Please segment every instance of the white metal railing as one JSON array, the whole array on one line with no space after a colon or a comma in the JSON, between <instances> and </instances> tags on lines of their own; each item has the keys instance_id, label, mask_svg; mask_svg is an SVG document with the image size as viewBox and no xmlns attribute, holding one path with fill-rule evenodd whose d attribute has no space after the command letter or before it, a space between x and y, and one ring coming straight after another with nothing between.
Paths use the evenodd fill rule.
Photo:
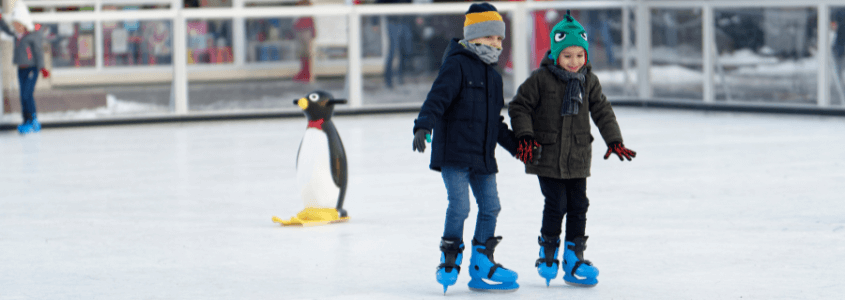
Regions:
<instances>
[{"instance_id":1,"label":"white metal railing","mask_svg":"<svg viewBox=\"0 0 845 300\"><path fill-rule=\"evenodd\" d=\"M427 14L463 14L469 5L465 3L360 5L327 5L272 7L245 7L246 0L234 0L231 8L182 8L182 0L70 0L66 1L30 1L31 6L93 5L94 11L70 12L59 12L52 10L41 13L32 13L33 21L43 23L93 21L95 25L97 70L101 70L103 50L102 22L131 19L136 20L169 19L173 25L173 71L174 113L179 114L188 114L187 75L186 48L186 19L234 19L232 37L235 56L234 67L243 67L246 31L243 20L247 18L312 16L345 16L348 27L348 95L350 107L359 109L362 105L361 37L360 28L361 17L370 15ZM509 36L513 45L527 45L513 47L514 85L518 86L529 74L529 59L528 48L530 29L528 22L529 13L534 10L553 8L582 9L620 9L623 13L623 53L627 53L631 34L629 30L629 10L633 9L635 16L637 76L637 96L642 99L652 99L652 86L650 81L651 55L651 8L693 8L702 9L703 103L715 103L714 82L715 43L714 30L714 9L721 8L765 7L815 7L818 13L818 37L829 37L829 9L831 5L842 5L841 0L703 1L622 0L612 1L530 1L524 2L495 2L496 7L501 11L509 14L512 21ZM819 107L830 107L830 83L827 74L832 71L828 63L830 59L830 43L826 38L820 38L817 45L819 61L817 103ZM102 11L102 5L133 5L170 3L169 9L116 11ZM626 79L631 63L626 56L623 60L623 68Z\"/></svg>"}]
</instances>

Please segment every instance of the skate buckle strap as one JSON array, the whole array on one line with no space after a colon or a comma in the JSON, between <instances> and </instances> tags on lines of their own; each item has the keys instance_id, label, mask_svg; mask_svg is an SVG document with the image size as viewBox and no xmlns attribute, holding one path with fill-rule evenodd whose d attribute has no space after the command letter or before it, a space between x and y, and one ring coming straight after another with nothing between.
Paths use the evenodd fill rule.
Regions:
<instances>
[{"instance_id":1,"label":"skate buckle strap","mask_svg":"<svg viewBox=\"0 0 845 300\"><path fill-rule=\"evenodd\" d=\"M460 266L456 264L458 254L462 253L464 249L462 241L455 241L443 240L441 243L440 249L443 253L445 258L445 262L438 265L438 270L445 268L447 273L451 273L452 269L457 269L460 273Z\"/></svg>"},{"instance_id":2,"label":"skate buckle strap","mask_svg":"<svg viewBox=\"0 0 845 300\"><path fill-rule=\"evenodd\" d=\"M442 264L438 265L437 270L444 269L445 267L447 273L451 273L452 269L457 269L460 274L461 267L455 264L454 261L456 260L452 259L452 263L440 263ZM449 259L447 256L447 260Z\"/></svg>"},{"instance_id":3,"label":"skate buckle strap","mask_svg":"<svg viewBox=\"0 0 845 300\"><path fill-rule=\"evenodd\" d=\"M555 253L560 244L559 238L552 238L546 237L544 240L543 236L538 237L538 242L541 247L543 247L544 253L544 258L539 258L535 263L535 267L539 267L541 262L545 263L547 267L552 267L554 263L560 264L559 260L556 259Z\"/></svg>"},{"instance_id":4,"label":"skate buckle strap","mask_svg":"<svg viewBox=\"0 0 845 300\"><path fill-rule=\"evenodd\" d=\"M567 249L568 248L573 251L576 256L579 260L579 261L583 261L583 253L586 249L586 241L588 237L584 236L585 237L580 237L576 238L572 241L575 245L567 245Z\"/></svg>"},{"instance_id":5,"label":"skate buckle strap","mask_svg":"<svg viewBox=\"0 0 845 300\"><path fill-rule=\"evenodd\" d=\"M583 264L585 264L589 266L593 266L591 262L588 260L581 260L577 261L572 269L571 274L569 275L576 276L576 274L575 274L579 267Z\"/></svg>"},{"instance_id":6,"label":"skate buckle strap","mask_svg":"<svg viewBox=\"0 0 845 300\"><path fill-rule=\"evenodd\" d=\"M495 262L493 254L498 243L499 243L503 237L499 236L497 237L491 237L484 243L485 247L484 249L478 248L477 247L476 251L485 255L486 255L489 261L494 264L490 269L486 278L490 279L498 268L506 269L500 264ZM479 245L482 243L477 243L474 239L473 241L473 245Z\"/></svg>"}]
</instances>

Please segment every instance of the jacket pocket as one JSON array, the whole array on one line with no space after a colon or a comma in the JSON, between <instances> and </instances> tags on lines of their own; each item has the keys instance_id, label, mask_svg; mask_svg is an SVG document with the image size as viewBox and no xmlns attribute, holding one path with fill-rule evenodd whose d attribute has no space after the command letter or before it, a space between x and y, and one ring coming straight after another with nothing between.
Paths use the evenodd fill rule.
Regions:
<instances>
[{"instance_id":1,"label":"jacket pocket","mask_svg":"<svg viewBox=\"0 0 845 300\"><path fill-rule=\"evenodd\" d=\"M575 134L575 144L573 145L570 160L570 164L573 172L585 172L589 170L591 163L592 149L591 144L594 139L590 133Z\"/></svg>"},{"instance_id":2,"label":"jacket pocket","mask_svg":"<svg viewBox=\"0 0 845 300\"><path fill-rule=\"evenodd\" d=\"M538 165L542 167L551 167L556 166L558 161L560 144L559 143L559 133L551 132L535 131L535 140L542 146L542 150L540 153L540 157Z\"/></svg>"},{"instance_id":3,"label":"jacket pocket","mask_svg":"<svg viewBox=\"0 0 845 300\"><path fill-rule=\"evenodd\" d=\"M551 145L556 144L558 143L559 135L558 133L550 132L541 132L537 131L539 132L535 132L535 140L539 143L543 145Z\"/></svg>"},{"instance_id":4,"label":"jacket pocket","mask_svg":"<svg viewBox=\"0 0 845 300\"><path fill-rule=\"evenodd\" d=\"M576 144L581 145L587 145L591 144L594 139L592 135L588 133L586 134L578 134L575 136L576 140Z\"/></svg>"}]
</instances>

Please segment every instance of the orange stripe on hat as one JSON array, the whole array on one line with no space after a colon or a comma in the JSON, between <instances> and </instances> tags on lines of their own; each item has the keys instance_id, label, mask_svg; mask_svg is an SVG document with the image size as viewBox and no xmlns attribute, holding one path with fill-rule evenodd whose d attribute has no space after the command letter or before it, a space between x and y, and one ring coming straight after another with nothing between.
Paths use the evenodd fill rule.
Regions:
<instances>
[{"instance_id":1,"label":"orange stripe on hat","mask_svg":"<svg viewBox=\"0 0 845 300\"><path fill-rule=\"evenodd\" d=\"M503 19L499 13L495 11L487 11L483 12L472 13L466 14L466 18L464 26L467 26L487 21L503 21Z\"/></svg>"}]
</instances>

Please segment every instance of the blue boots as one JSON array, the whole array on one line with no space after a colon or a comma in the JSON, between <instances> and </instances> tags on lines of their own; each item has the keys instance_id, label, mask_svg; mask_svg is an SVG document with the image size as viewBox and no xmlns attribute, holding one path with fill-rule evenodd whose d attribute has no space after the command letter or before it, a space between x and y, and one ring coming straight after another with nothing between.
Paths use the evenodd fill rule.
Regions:
<instances>
[{"instance_id":1,"label":"blue boots","mask_svg":"<svg viewBox=\"0 0 845 300\"><path fill-rule=\"evenodd\" d=\"M502 237L491 237L484 244L473 240L472 253L470 261L470 274L471 280L468 285L471 290L478 291L510 292L516 290L520 287L516 282L518 275L516 272L505 268L500 264L496 263L493 256L496 245L501 241Z\"/></svg>"},{"instance_id":2,"label":"blue boots","mask_svg":"<svg viewBox=\"0 0 845 300\"><path fill-rule=\"evenodd\" d=\"M20 134L25 134L40 131L41 127L41 125L38 121L36 117L33 115L32 119L28 120L27 120L22 124L18 126L18 130Z\"/></svg>"},{"instance_id":3,"label":"blue boots","mask_svg":"<svg viewBox=\"0 0 845 300\"><path fill-rule=\"evenodd\" d=\"M586 248L586 241L588 237L584 236L565 242L565 251L563 255L564 264L563 268L565 272L564 281L569 285L585 287L594 287L598 282L596 278L599 274L599 270L593 266L591 262L583 259L583 253Z\"/></svg>"},{"instance_id":4,"label":"blue boots","mask_svg":"<svg viewBox=\"0 0 845 300\"><path fill-rule=\"evenodd\" d=\"M588 237L577 237L571 241L565 242L565 249L563 255L563 265L560 265L565 273L563 277L566 284L583 287L593 287L598 283L597 278L599 271L590 261L583 259L583 253L586 248L586 241ZM549 237L541 235L538 239L540 246L540 258L535 262L539 275L545 279L548 287L551 280L557 276L557 269L560 262L556 259L559 251L560 241L559 237Z\"/></svg>"},{"instance_id":5,"label":"blue boots","mask_svg":"<svg viewBox=\"0 0 845 300\"><path fill-rule=\"evenodd\" d=\"M557 275L560 263L557 259L560 243L559 237L549 237L541 235L538 239L540 249L539 253L540 257L535 263L535 267L536 267L540 276L546 279L547 287L548 287L551 279L554 279Z\"/></svg>"},{"instance_id":6,"label":"blue boots","mask_svg":"<svg viewBox=\"0 0 845 300\"><path fill-rule=\"evenodd\" d=\"M462 241L443 238L440 245L441 255L440 264L436 272L436 277L438 282L443 285L445 295L448 286L454 285L457 280L458 275L460 271L460 265L462 261L462 253L464 249L464 245Z\"/></svg>"}]
</instances>

